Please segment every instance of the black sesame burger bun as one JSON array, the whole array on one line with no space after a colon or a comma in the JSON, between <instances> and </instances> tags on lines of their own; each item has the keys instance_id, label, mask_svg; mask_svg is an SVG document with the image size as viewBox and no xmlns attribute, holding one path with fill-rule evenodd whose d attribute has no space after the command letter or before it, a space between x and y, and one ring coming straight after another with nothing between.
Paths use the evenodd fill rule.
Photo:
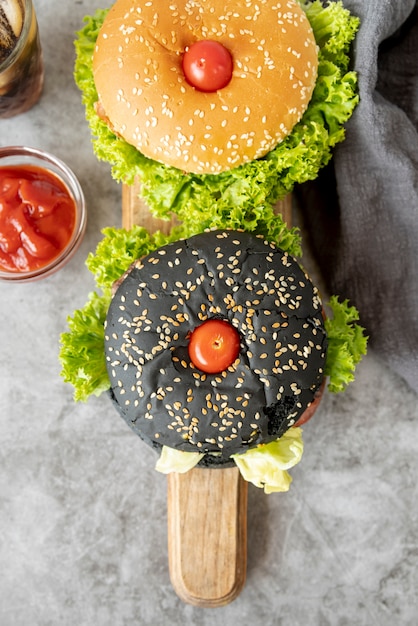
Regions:
<instances>
[{"instance_id":1,"label":"black sesame burger bun","mask_svg":"<svg viewBox=\"0 0 418 626\"><path fill-rule=\"evenodd\" d=\"M240 2L236 0L178 0L168 3L157 0L117 0L110 9L99 32L93 56L94 80L99 99L97 111L117 135L122 137L147 157L180 170L200 174L215 174L264 156L288 135L308 107L317 80L318 50L310 23L298 2L294 0L263 0ZM222 46L232 57L232 76L227 85L212 92L201 91L189 82L183 70L184 54L194 43L210 41Z\"/></svg>"},{"instance_id":2,"label":"black sesame burger bun","mask_svg":"<svg viewBox=\"0 0 418 626\"><path fill-rule=\"evenodd\" d=\"M204 453L203 465L228 463L230 455L276 439L293 426L314 401L323 380L327 343L320 301L317 290L296 260L263 239L246 232L224 230L207 232L163 247L136 262L116 290L109 309L105 326L105 351L113 401L124 420L147 443L157 448L164 445L179 450ZM194 366L188 354L189 337L195 328L211 318L226 320L239 332L240 350L237 358L227 369L218 374L206 374Z\"/></svg>"}]
</instances>

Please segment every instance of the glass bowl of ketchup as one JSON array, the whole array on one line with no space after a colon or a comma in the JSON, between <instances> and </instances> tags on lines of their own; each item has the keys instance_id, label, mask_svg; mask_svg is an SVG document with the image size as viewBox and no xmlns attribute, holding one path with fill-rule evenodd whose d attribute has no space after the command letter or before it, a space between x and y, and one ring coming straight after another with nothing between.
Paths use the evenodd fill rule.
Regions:
<instances>
[{"instance_id":1,"label":"glass bowl of ketchup","mask_svg":"<svg viewBox=\"0 0 418 626\"><path fill-rule=\"evenodd\" d=\"M76 251L84 235L87 217L83 192L77 178L67 165L56 157L38 149L20 146L0 147L0 280L23 282L32 281L48 276L64 266Z\"/></svg>"}]
</instances>

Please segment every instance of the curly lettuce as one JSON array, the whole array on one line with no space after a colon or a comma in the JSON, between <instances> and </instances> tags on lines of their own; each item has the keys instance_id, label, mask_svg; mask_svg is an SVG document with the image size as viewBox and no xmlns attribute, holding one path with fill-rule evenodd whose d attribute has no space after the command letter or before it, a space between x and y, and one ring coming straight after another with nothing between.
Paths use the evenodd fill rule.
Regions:
<instances>
[{"instance_id":1,"label":"curly lettuce","mask_svg":"<svg viewBox=\"0 0 418 626\"><path fill-rule=\"evenodd\" d=\"M328 389L332 392L339 392L344 391L349 383L353 381L356 367L367 351L367 337L365 333L365 329L358 324L359 314L355 306L350 306L347 300L340 302L336 296L331 296L329 303L333 315L326 318L324 323L328 339L328 349L326 362L325 373L329 378Z\"/></svg>"},{"instance_id":2,"label":"curly lettuce","mask_svg":"<svg viewBox=\"0 0 418 626\"><path fill-rule=\"evenodd\" d=\"M89 298L84 307L75 311L73 315L67 318L69 331L60 335L60 361L62 366L61 375L65 382L72 384L74 388L74 400L79 401L86 401L90 395L99 395L110 388L110 383L106 367L104 347L104 323L110 302L110 291L106 290L101 297L95 292L90 294Z\"/></svg>"},{"instance_id":3,"label":"curly lettuce","mask_svg":"<svg viewBox=\"0 0 418 626\"><path fill-rule=\"evenodd\" d=\"M173 233L165 235L159 231L151 234L143 227L134 224L130 230L109 227L102 230L104 236L97 246L95 253L90 252L86 261L86 266L93 275L97 286L103 290L110 289L114 283L126 272L135 260L152 252L158 248L180 238Z\"/></svg>"},{"instance_id":4,"label":"curly lettuce","mask_svg":"<svg viewBox=\"0 0 418 626\"><path fill-rule=\"evenodd\" d=\"M294 185L316 178L319 170L331 160L333 147L345 137L344 125L351 115L358 101L356 73L349 70L349 49L359 25L359 20L348 12L340 2L331 2L325 6L319 1L299 0L310 22L319 48L318 79L308 108L300 121L280 144L265 157L220 174L204 175L189 174L147 158L124 140L115 136L104 122L97 116L94 106L97 98L92 69L92 56L96 39L107 12L99 9L93 16L85 17L85 25L77 34L74 76L81 93L93 139L93 148L97 157L111 164L113 178L130 185L138 176L141 181L141 194L155 216L169 219L174 215L183 223L188 235L196 234L207 228L226 227L225 218L230 228L245 225L246 230L255 231L264 215L270 215L276 202L292 191Z\"/></svg>"}]
</instances>

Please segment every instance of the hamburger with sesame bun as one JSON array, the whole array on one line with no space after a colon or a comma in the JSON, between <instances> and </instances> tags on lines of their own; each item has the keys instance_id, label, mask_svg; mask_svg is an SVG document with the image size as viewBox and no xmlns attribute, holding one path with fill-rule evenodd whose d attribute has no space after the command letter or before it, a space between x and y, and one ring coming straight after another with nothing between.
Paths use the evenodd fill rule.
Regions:
<instances>
[{"instance_id":1,"label":"hamburger with sesame bun","mask_svg":"<svg viewBox=\"0 0 418 626\"><path fill-rule=\"evenodd\" d=\"M291 252L295 242L293 233L283 233L278 242L244 230L218 229L191 236L152 234L136 225L130 230L108 228L94 255L89 256L87 264L103 294L93 293L84 307L68 319L69 332L62 333L60 355L63 379L74 386L76 400L85 400L92 394L109 393L118 412L133 431L159 453L156 469L164 473L185 472L197 465L205 467L226 467L236 464L245 479L269 492L288 490L291 480L288 469L300 461L303 449L301 425L314 414L325 385L333 392L342 391L354 377L355 367L366 350L366 340L355 308L333 297L327 305L326 316L317 289Z\"/></svg>"},{"instance_id":2,"label":"hamburger with sesame bun","mask_svg":"<svg viewBox=\"0 0 418 626\"><path fill-rule=\"evenodd\" d=\"M154 447L167 446L204 465L230 464L232 456L278 439L295 424L314 400L324 378L327 343L321 304L317 290L295 259L275 246L247 232L222 230L204 233L164 246L135 262L118 287L110 305L105 324L105 350L112 397L119 412L133 430Z\"/></svg>"},{"instance_id":3,"label":"hamburger with sesame bun","mask_svg":"<svg viewBox=\"0 0 418 626\"><path fill-rule=\"evenodd\" d=\"M331 157L333 146L344 138L344 126L358 101L355 73L349 70L349 49L358 27L358 19L350 14L340 2L328 2L325 7L319 0L261 0L257 2L238 2L234 0L178 0L162 5L155 0L117 0L109 10L100 10L88 18L76 41L75 79L81 90L97 156L112 163L112 176L128 185L140 179L142 197L155 216L170 219L174 216L189 227L191 234L216 226L238 228L243 218L251 225L258 210L270 213L277 201L291 191L295 184L314 178Z\"/></svg>"},{"instance_id":4,"label":"hamburger with sesame bun","mask_svg":"<svg viewBox=\"0 0 418 626\"><path fill-rule=\"evenodd\" d=\"M158 1L117 0L108 13L99 32L93 56L93 74L98 96L97 109L117 134L147 157L187 172L198 174L217 174L266 155L284 138L301 118L310 101L317 77L318 57L317 46L310 23L300 5L292 0L253 2L220 1L192 2L185 0L172 3L162 12Z\"/></svg>"}]
</instances>

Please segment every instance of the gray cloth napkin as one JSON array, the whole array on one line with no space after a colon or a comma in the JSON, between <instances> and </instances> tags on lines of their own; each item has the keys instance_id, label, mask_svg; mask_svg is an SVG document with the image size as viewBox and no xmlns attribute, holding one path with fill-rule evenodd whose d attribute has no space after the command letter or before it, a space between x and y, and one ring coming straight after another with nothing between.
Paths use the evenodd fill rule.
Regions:
<instances>
[{"instance_id":1,"label":"gray cloth napkin","mask_svg":"<svg viewBox=\"0 0 418 626\"><path fill-rule=\"evenodd\" d=\"M333 160L315 182L303 185L300 191L302 209L314 252L330 291L350 300L360 311L361 321L370 336L370 347L376 352L418 392L418 8L416 0L344 0L344 5L362 20L354 47L353 68L358 72L360 103L347 125L346 140L336 148Z\"/></svg>"}]
</instances>

